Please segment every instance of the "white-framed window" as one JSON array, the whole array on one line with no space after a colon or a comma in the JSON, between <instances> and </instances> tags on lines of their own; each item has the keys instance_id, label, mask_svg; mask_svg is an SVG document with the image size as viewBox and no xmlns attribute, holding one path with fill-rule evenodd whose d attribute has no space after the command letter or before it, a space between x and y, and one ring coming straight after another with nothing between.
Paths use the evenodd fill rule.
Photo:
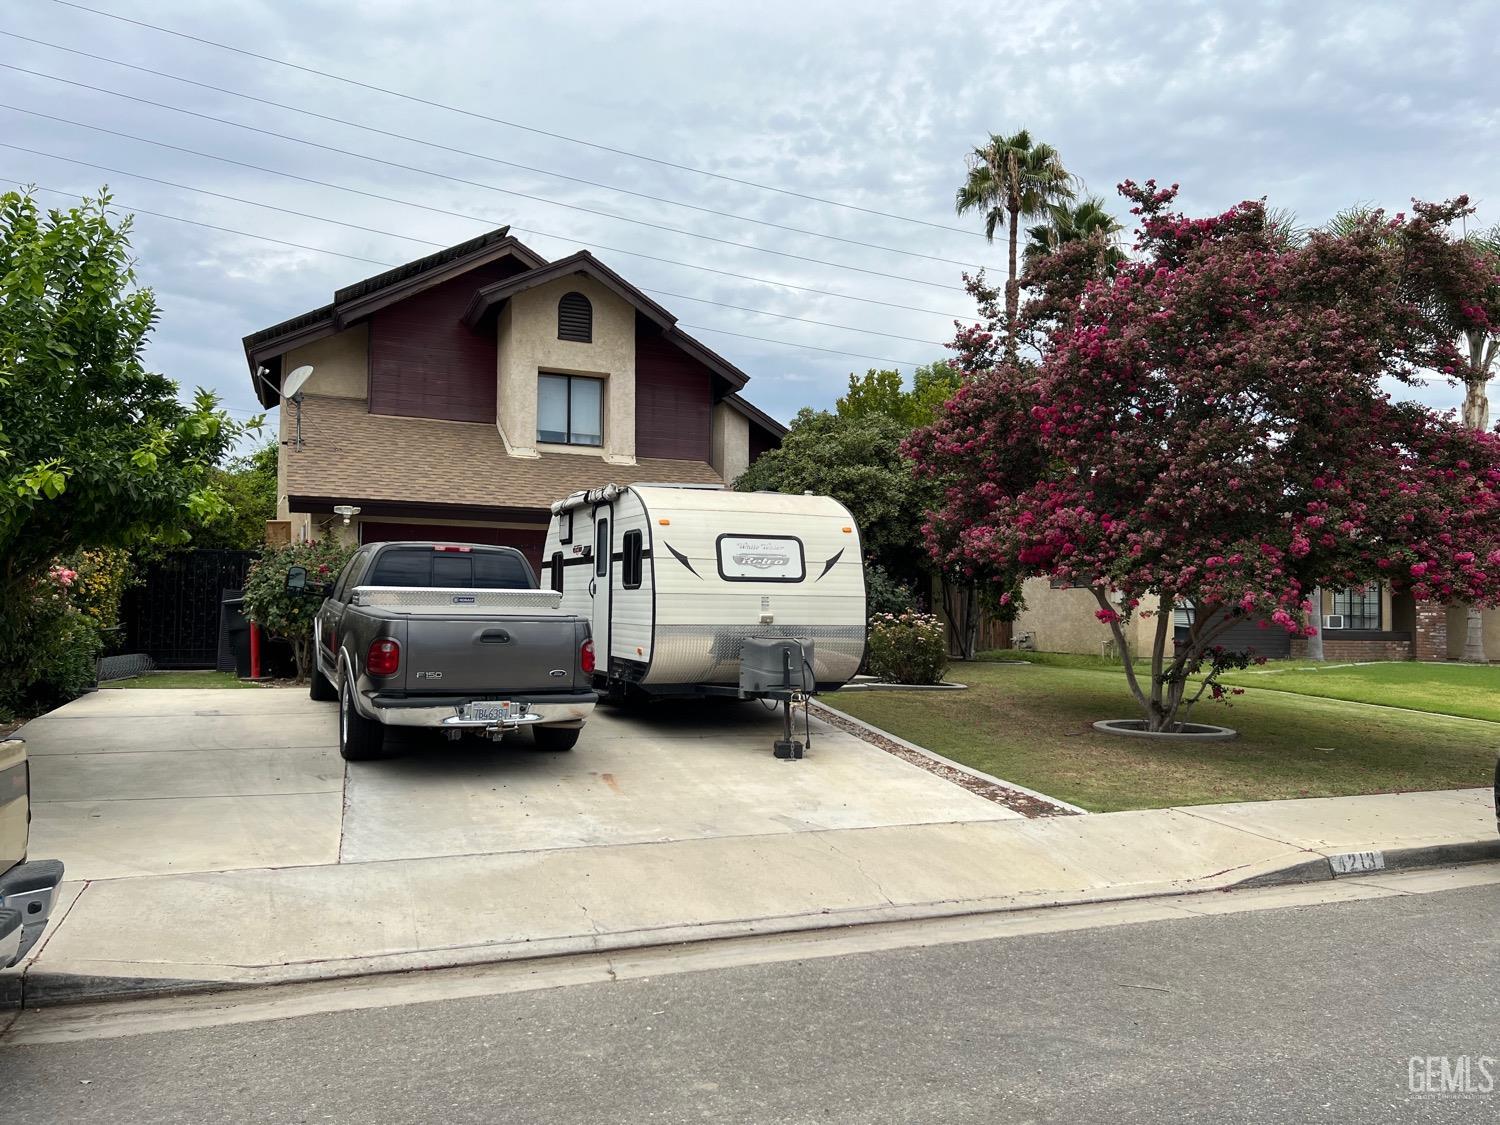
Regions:
<instances>
[{"instance_id":1,"label":"white-framed window","mask_svg":"<svg viewBox=\"0 0 1500 1125\"><path fill-rule=\"evenodd\" d=\"M538 377L538 441L546 443L598 446L602 445L603 380L584 376L543 373Z\"/></svg>"}]
</instances>

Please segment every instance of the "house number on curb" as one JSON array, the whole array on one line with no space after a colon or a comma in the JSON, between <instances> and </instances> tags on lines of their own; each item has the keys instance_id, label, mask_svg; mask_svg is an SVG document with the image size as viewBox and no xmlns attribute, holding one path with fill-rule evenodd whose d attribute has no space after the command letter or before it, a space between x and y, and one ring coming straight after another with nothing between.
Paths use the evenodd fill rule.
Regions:
<instances>
[{"instance_id":1,"label":"house number on curb","mask_svg":"<svg viewBox=\"0 0 1500 1125\"><path fill-rule=\"evenodd\" d=\"M1383 853L1379 851L1365 851L1329 856L1329 863L1334 875L1343 875L1384 869L1385 865Z\"/></svg>"}]
</instances>

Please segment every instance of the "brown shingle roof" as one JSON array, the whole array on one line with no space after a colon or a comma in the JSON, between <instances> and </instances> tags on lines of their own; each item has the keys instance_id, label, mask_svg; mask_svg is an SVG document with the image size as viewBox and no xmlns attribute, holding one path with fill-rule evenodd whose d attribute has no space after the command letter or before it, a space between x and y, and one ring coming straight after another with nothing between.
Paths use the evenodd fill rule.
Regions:
<instances>
[{"instance_id":1,"label":"brown shingle roof","mask_svg":"<svg viewBox=\"0 0 1500 1125\"><path fill-rule=\"evenodd\" d=\"M542 509L573 492L612 483L626 484L635 482L722 483L722 478L709 464L699 461L645 458L632 465L607 464L597 456L546 452L536 459L509 456L494 424L452 422L368 413L364 400L306 396L302 408L303 449L287 448L284 487L289 496L354 501L366 500L418 505Z\"/></svg>"}]
</instances>

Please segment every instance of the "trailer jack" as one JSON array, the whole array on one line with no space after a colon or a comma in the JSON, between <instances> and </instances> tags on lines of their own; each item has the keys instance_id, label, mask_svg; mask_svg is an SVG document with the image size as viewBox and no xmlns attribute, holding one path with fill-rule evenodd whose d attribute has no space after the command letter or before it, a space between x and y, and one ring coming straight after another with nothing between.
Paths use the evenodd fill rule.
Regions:
<instances>
[{"instance_id":1,"label":"trailer jack","mask_svg":"<svg viewBox=\"0 0 1500 1125\"><path fill-rule=\"evenodd\" d=\"M784 738L773 743L773 753L776 758L784 760L799 760L803 758L804 748L810 749L812 745L810 719L809 697L804 693L792 692L783 701ZM805 721L804 731L805 743L794 739L792 711L794 704L802 704Z\"/></svg>"}]
</instances>

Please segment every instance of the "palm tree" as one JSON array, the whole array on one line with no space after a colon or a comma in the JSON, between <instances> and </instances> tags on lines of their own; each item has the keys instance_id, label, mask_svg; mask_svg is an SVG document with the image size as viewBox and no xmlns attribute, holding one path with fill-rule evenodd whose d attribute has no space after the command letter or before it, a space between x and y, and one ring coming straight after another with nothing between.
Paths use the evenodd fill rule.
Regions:
<instances>
[{"instance_id":1,"label":"palm tree","mask_svg":"<svg viewBox=\"0 0 1500 1125\"><path fill-rule=\"evenodd\" d=\"M992 241L997 229L1007 226L1009 237L1008 277L1006 284L1006 354L1014 361L1017 353L1016 332L1019 308L1018 245L1021 221L1043 217L1051 205L1073 198L1073 178L1062 164L1059 153L1050 145L1034 141L1024 128L1009 136L992 134L986 144L972 150L967 178L956 194L955 207L958 215L977 210L984 214L986 238Z\"/></svg>"},{"instance_id":2,"label":"palm tree","mask_svg":"<svg viewBox=\"0 0 1500 1125\"><path fill-rule=\"evenodd\" d=\"M1038 261L1067 244L1091 240L1102 244L1101 267L1107 277L1127 257L1119 245L1119 236L1124 228L1107 210L1105 200L1096 196L1087 196L1082 202L1071 204L1064 202L1051 204L1047 209L1047 221L1027 228L1028 242L1024 254L1025 269L1028 274Z\"/></svg>"},{"instance_id":3,"label":"palm tree","mask_svg":"<svg viewBox=\"0 0 1500 1125\"><path fill-rule=\"evenodd\" d=\"M1460 375L1466 389L1461 417L1465 426L1477 430L1487 430L1489 426L1488 382L1493 377L1495 361L1500 350L1500 330L1471 328L1463 332L1468 355L1466 364ZM1463 658L1465 662L1488 663L1483 636L1483 611L1471 604L1467 609L1466 634ZM1492 267L1492 272L1500 273L1500 224L1488 230L1469 235L1464 239L1470 248Z\"/></svg>"}]
</instances>

